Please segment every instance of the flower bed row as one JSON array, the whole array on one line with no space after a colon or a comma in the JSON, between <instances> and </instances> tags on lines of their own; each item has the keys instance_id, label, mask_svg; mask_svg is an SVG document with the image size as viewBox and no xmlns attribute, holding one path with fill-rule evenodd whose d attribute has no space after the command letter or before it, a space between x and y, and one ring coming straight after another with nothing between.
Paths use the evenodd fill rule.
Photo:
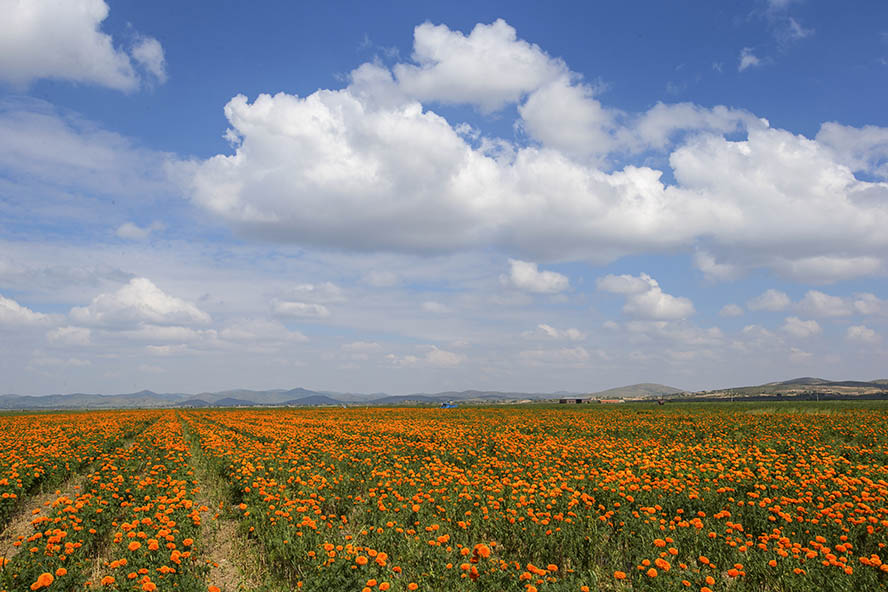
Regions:
<instances>
[{"instance_id":1,"label":"flower bed row","mask_svg":"<svg viewBox=\"0 0 888 592\"><path fill-rule=\"evenodd\" d=\"M743 414L695 410L690 412L495 409L450 412L422 409L352 409L344 410L189 412L186 419L200 442L201 454L231 486L231 502L236 503L243 529L260 543L271 568L305 590L369 588L444 590L493 590L510 589L761 590L778 582L781 590L870 590L888 585L888 569L882 562L888 537L888 425L884 412L851 410L832 414Z\"/></svg>"},{"instance_id":2,"label":"flower bed row","mask_svg":"<svg viewBox=\"0 0 888 592\"><path fill-rule=\"evenodd\" d=\"M192 502L190 490L197 486L189 481L188 450L182 438L181 424L174 412L152 412L154 423L135 438L131 446L119 448L102 455L94 464L97 468L86 476L83 487L75 496L61 496L33 518L34 533L26 541L26 548L5 565L0 575L3 588L8 591L49 589L68 591L98 588L113 590L149 590L173 588L188 591L206 591L201 564L191 560L193 541L200 524L199 512ZM104 552L111 558L105 563L97 560Z\"/></svg>"}]
</instances>

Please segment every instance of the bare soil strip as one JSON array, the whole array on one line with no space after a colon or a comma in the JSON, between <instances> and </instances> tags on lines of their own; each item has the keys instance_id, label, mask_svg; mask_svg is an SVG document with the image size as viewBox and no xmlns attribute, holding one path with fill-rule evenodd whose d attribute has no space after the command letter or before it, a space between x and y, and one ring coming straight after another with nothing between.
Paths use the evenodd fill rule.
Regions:
<instances>
[{"instance_id":1,"label":"bare soil strip","mask_svg":"<svg viewBox=\"0 0 888 592\"><path fill-rule=\"evenodd\" d=\"M269 590L268 586L262 587L265 580L260 562L248 540L237 533L237 521L225 516L225 485L217 476L210 473L201 462L201 451L184 421L186 440L191 449L191 462L195 477L200 485L200 492L195 495L195 503L210 508L210 512L202 517L201 532L201 559L206 561L209 566L208 584L218 587L223 592L252 592L260 589Z\"/></svg>"}]
</instances>

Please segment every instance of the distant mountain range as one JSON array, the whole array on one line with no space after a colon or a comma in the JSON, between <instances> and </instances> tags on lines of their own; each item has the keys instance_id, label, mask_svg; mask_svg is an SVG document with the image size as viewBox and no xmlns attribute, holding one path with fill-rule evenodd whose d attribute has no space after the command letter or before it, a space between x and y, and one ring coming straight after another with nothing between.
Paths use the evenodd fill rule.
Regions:
<instances>
[{"instance_id":1,"label":"distant mountain range","mask_svg":"<svg viewBox=\"0 0 888 592\"><path fill-rule=\"evenodd\" d=\"M134 393L109 395L76 393L72 394L57 394L42 396L0 395L0 409L106 409L129 408L186 407L196 408L207 407L274 406L377 405L436 404L447 402L481 403L486 402L510 402L554 399L569 394L577 397L577 393L529 393L467 390L401 395L349 393L326 391L315 391L303 388L290 389L254 390L239 389L195 394L175 393L157 393L145 390Z\"/></svg>"},{"instance_id":2,"label":"distant mountain range","mask_svg":"<svg viewBox=\"0 0 888 592\"><path fill-rule=\"evenodd\" d=\"M467 403L512 403L551 400L563 398L643 400L653 398L667 398L675 400L773 397L876 398L888 397L888 379L865 381L834 381L811 377L803 377L785 381L768 383L763 385L692 392L661 384L643 383L624 386L587 394L559 391L548 393L532 393L471 390L391 395L384 393L344 393L329 391L316 391L303 388L260 390L239 389L195 394L175 393L157 393L147 390L134 393L106 395L77 393L40 396L0 395L0 409L107 409L177 407L184 408L263 406L413 405L439 405L446 402Z\"/></svg>"}]
</instances>

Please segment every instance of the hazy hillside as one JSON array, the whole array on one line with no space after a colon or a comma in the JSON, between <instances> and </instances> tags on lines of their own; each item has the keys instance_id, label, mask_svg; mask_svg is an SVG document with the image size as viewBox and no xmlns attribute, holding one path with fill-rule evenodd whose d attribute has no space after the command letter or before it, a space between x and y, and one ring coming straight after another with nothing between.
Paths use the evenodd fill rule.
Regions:
<instances>
[{"instance_id":1,"label":"hazy hillside","mask_svg":"<svg viewBox=\"0 0 888 592\"><path fill-rule=\"evenodd\" d=\"M888 397L888 380L882 379L870 381L862 381L848 380L832 381L820 378L804 377L786 381L774 382L753 386L736 387L689 393L689 398L723 399L730 398L771 397L811 399L864 398L883 398Z\"/></svg>"},{"instance_id":2,"label":"hazy hillside","mask_svg":"<svg viewBox=\"0 0 888 592\"><path fill-rule=\"evenodd\" d=\"M813 377L801 377L781 382L775 384L790 385L816 385L827 384L831 381L825 379Z\"/></svg>"},{"instance_id":3,"label":"hazy hillside","mask_svg":"<svg viewBox=\"0 0 888 592\"><path fill-rule=\"evenodd\" d=\"M216 392L204 392L196 394L172 393L157 393L146 390L135 393L107 395L75 393L75 394L36 396L0 395L0 409L98 409L131 408L233 406L296 406L358 404L381 405L412 404L434 404L451 401L466 402L533 400L557 398L557 394L486 391L473 390L393 395L385 393L340 393L325 391L316 391L299 387L291 389L277 389L263 390L233 389Z\"/></svg>"},{"instance_id":4,"label":"hazy hillside","mask_svg":"<svg viewBox=\"0 0 888 592\"><path fill-rule=\"evenodd\" d=\"M562 397L643 399L665 397L687 399L701 398L715 400L750 397L873 398L888 398L888 379L865 381L830 381L822 378L802 377L755 386L736 387L691 393L664 384L642 383L609 389L585 395L565 395L563 391L548 393L532 393L472 390L392 395L385 393L339 393L328 391L316 391L304 388L260 390L234 389L211 393L188 394L180 393L157 393L147 390L131 393L106 395L78 393L40 396L0 395L0 409L92 409L231 406L279 406L370 405L437 405L445 402L472 403L514 403L519 401L550 400Z\"/></svg>"},{"instance_id":5,"label":"hazy hillside","mask_svg":"<svg viewBox=\"0 0 888 592\"><path fill-rule=\"evenodd\" d=\"M325 395L314 394L297 399L290 400L283 403L283 405L290 406L315 406L338 405L343 404L343 401L338 400Z\"/></svg>"},{"instance_id":6,"label":"hazy hillside","mask_svg":"<svg viewBox=\"0 0 888 592\"><path fill-rule=\"evenodd\" d=\"M614 388L589 394L589 396L595 398L638 398L657 397L677 394L685 391L674 387L655 383L640 383L637 384Z\"/></svg>"}]
</instances>

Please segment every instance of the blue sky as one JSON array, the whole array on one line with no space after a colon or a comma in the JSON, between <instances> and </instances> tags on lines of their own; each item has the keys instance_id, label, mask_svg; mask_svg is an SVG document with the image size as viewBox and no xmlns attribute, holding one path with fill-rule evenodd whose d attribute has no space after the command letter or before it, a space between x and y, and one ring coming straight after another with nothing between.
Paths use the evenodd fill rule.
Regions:
<instances>
[{"instance_id":1,"label":"blue sky","mask_svg":"<svg viewBox=\"0 0 888 592\"><path fill-rule=\"evenodd\" d=\"M864 1L848 11L835 3L783 0L730 3L565 3L544 10L534 3L342 4L115 2L77 0L63 4L3 2L0 44L0 392L121 391L142 389L181 391L302 386L330 390L410 392L468 388L583 392L647 380L693 389L750 384L802 375L864 379L883 377L888 335L888 111L888 5Z\"/></svg>"}]
</instances>

